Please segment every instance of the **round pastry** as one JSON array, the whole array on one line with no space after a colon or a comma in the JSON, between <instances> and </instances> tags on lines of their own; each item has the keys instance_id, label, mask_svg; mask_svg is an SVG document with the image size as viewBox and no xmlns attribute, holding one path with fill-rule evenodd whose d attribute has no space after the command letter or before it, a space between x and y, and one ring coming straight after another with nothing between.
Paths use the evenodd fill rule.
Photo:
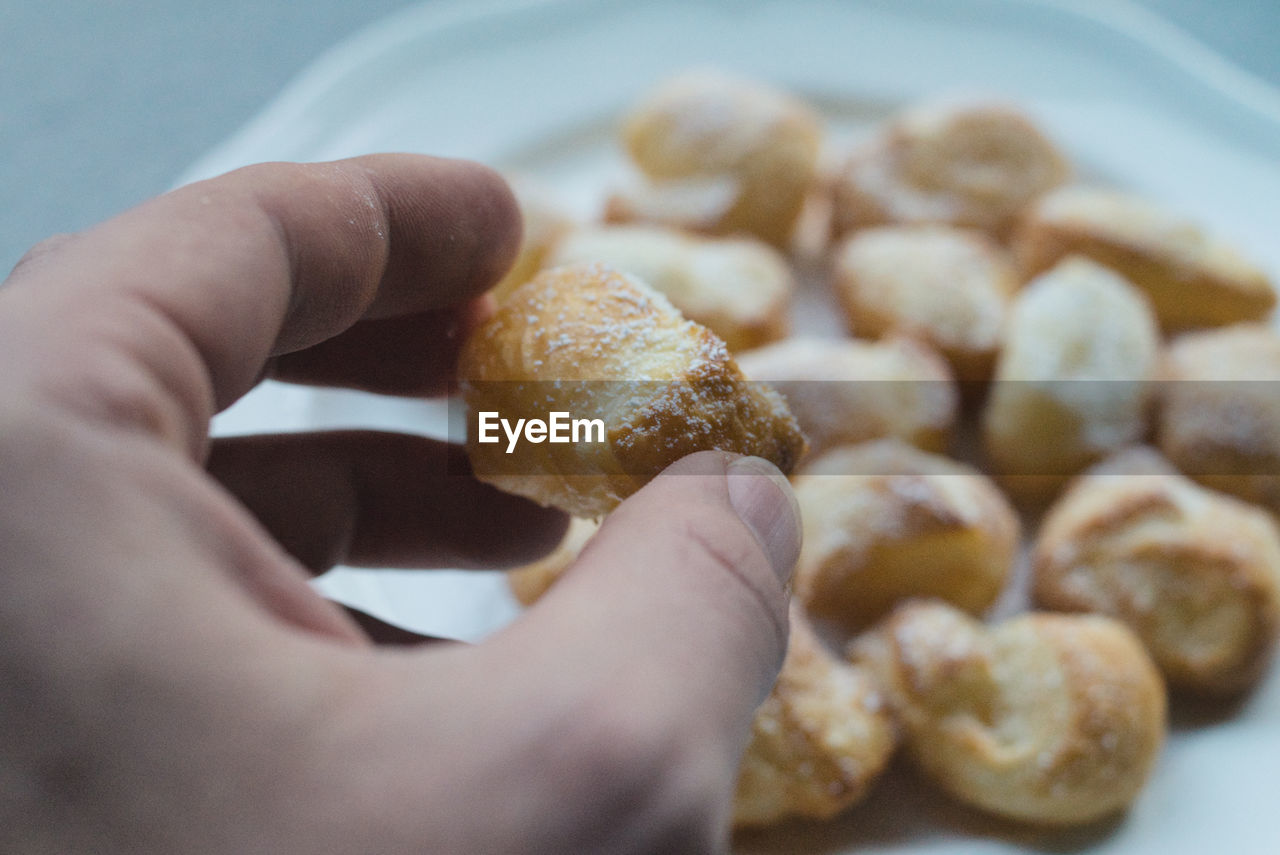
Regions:
<instances>
[{"instance_id":1,"label":"round pastry","mask_svg":"<svg viewBox=\"0 0 1280 855\"><path fill-rule=\"evenodd\" d=\"M1280 514L1280 386L1280 335L1270 327L1259 324L1242 325L1181 335L1170 344L1162 359L1157 443L1165 455L1183 472L1210 487L1227 492Z\"/></svg>"},{"instance_id":2,"label":"round pastry","mask_svg":"<svg viewBox=\"0 0 1280 855\"><path fill-rule=\"evenodd\" d=\"M1147 407L1153 388L1159 341L1156 323L1144 298L1116 274L1086 259L1071 257L1029 283L1014 300L982 425L987 453L995 472L1007 477L1004 484L1024 497L1041 500L1061 487L1067 478L1106 454L1142 438L1146 428Z\"/></svg>"},{"instance_id":3,"label":"round pastry","mask_svg":"<svg viewBox=\"0 0 1280 855\"><path fill-rule=\"evenodd\" d=\"M742 375L722 342L706 329L683 318L666 298L635 278L599 264L566 266L545 271L514 291L465 343L459 358L459 377L468 408L467 447L476 478L580 517L600 517L674 461L696 451L713 449L764 457L787 473L805 451L805 440L781 396L763 384L750 382Z\"/></svg>"},{"instance_id":4,"label":"round pastry","mask_svg":"<svg viewBox=\"0 0 1280 855\"><path fill-rule=\"evenodd\" d=\"M545 266L546 254L553 245L573 227L573 220L559 205L548 188L525 176L514 176L507 179L519 206L523 225L522 237L517 256L508 272L489 292L500 302L519 286L530 279Z\"/></svg>"},{"instance_id":5,"label":"round pastry","mask_svg":"<svg viewBox=\"0 0 1280 855\"><path fill-rule=\"evenodd\" d=\"M757 347L784 337L788 332L791 294L795 287L794 278L785 260L771 247L752 239L702 237L662 226L618 225L579 229L564 236L548 254L547 266L598 261L635 275L665 295L688 319L703 325L724 340L731 352Z\"/></svg>"},{"instance_id":6,"label":"round pastry","mask_svg":"<svg viewBox=\"0 0 1280 855\"><path fill-rule=\"evenodd\" d=\"M1269 317L1276 304L1275 288L1264 273L1225 243L1204 233L1196 224L1133 195L1101 188L1074 186L1056 190L1037 201L1025 214L1012 245L1027 276L1045 270L1067 255L1082 254L1118 271L1147 295L1162 326L1168 329L1214 326Z\"/></svg>"},{"instance_id":7,"label":"round pastry","mask_svg":"<svg viewBox=\"0 0 1280 855\"><path fill-rule=\"evenodd\" d=\"M794 577L794 592L812 615L839 623L845 630L857 630L883 616L900 601L912 597L938 597L974 614L991 607L1007 583L1017 554L1020 524L1015 512L991 480L964 464L916 449L896 440L882 440L861 445L836 448L806 465L794 483L803 522L803 546Z\"/></svg>"},{"instance_id":8,"label":"round pastry","mask_svg":"<svg viewBox=\"0 0 1280 855\"><path fill-rule=\"evenodd\" d=\"M851 155L832 183L833 225L836 236L867 226L896 223L941 223L978 228L1002 237L1009 231L1017 214L1032 200L1068 179L1069 165L1057 149L1025 115L1012 106L996 103L947 101L917 105L891 118L879 132Z\"/></svg>"},{"instance_id":9,"label":"round pastry","mask_svg":"<svg viewBox=\"0 0 1280 855\"><path fill-rule=\"evenodd\" d=\"M1033 551L1035 599L1043 607L1064 611L1086 611L1107 614L1124 621L1142 639L1171 686L1197 692L1220 693L1243 690L1258 678L1271 652L1280 622L1280 533L1267 513L1194 484L1151 449L1130 449L1112 457L1077 480L1047 515Z\"/></svg>"},{"instance_id":10,"label":"round pastry","mask_svg":"<svg viewBox=\"0 0 1280 855\"><path fill-rule=\"evenodd\" d=\"M713 71L686 72L659 85L625 118L621 136L629 155L648 181L645 186L611 197L606 216L613 221L641 220L719 234L747 233L777 246L785 246L815 177L822 132L817 114L796 98L763 85Z\"/></svg>"},{"instance_id":11,"label":"round pastry","mask_svg":"<svg viewBox=\"0 0 1280 855\"><path fill-rule=\"evenodd\" d=\"M573 518L561 541L551 553L534 562L508 571L506 577L510 590L521 605L530 606L544 595L577 558L586 544L599 528L600 522L591 519Z\"/></svg>"},{"instance_id":12,"label":"round pastry","mask_svg":"<svg viewBox=\"0 0 1280 855\"><path fill-rule=\"evenodd\" d=\"M854 662L867 665L878 678L903 727L906 747L926 775L962 802L1013 820L1050 825L1084 824L1122 810L1136 798L1150 774L1163 744L1166 716L1165 687L1143 645L1121 622L1095 615L1026 614L989 627L946 604L916 601L901 606L878 628L855 641L850 650Z\"/></svg>"},{"instance_id":13,"label":"round pastry","mask_svg":"<svg viewBox=\"0 0 1280 855\"><path fill-rule=\"evenodd\" d=\"M876 682L865 669L842 662L825 650L798 608L793 605L790 619L791 631L786 658L774 688L755 714L750 739L740 766L733 809L733 823L739 827L768 825L789 817L820 819L831 818L860 800L888 763L897 743L896 728Z\"/></svg>"},{"instance_id":14,"label":"round pastry","mask_svg":"<svg viewBox=\"0 0 1280 855\"><path fill-rule=\"evenodd\" d=\"M874 339L890 332L900 332L928 342L947 358L959 381L984 381L990 376L1008 305L1019 284L1012 265L1003 250L982 232L937 225L874 227L858 231L845 241L834 257L833 285L852 333Z\"/></svg>"},{"instance_id":15,"label":"round pastry","mask_svg":"<svg viewBox=\"0 0 1280 855\"><path fill-rule=\"evenodd\" d=\"M797 337L738 355L739 364L748 378L767 382L784 395L816 453L827 448L885 437L896 437L929 451L946 448L957 413L958 391L945 361L926 344L904 336L892 335L877 342Z\"/></svg>"}]
</instances>

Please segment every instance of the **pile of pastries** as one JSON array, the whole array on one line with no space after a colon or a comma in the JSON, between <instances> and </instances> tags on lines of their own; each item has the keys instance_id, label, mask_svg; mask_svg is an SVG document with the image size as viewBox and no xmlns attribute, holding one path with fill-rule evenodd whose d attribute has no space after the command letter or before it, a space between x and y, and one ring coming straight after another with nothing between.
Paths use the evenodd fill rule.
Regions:
<instances>
[{"instance_id":1,"label":"pile of pastries","mask_svg":"<svg viewBox=\"0 0 1280 855\"><path fill-rule=\"evenodd\" d=\"M1267 381L1280 378L1280 337L1270 322L1277 295L1266 274L1227 243L1150 199L1080 180L1053 141L1017 106L991 100L911 104L853 142L832 143L817 112L798 97L754 81L705 70L679 75L648 92L621 121L620 142L635 178L628 187L603 188L598 221L575 222L543 191L516 184L528 227L517 265L496 291L498 310L467 344L460 373L473 409L598 409L611 434L604 446L528 445L519 464L471 443L480 476L577 516L558 551L509 577L518 600L529 605L563 574L609 510L679 455L707 446L767 457L791 473L803 518L804 545L795 574L790 649L775 689L758 711L738 783L734 822L741 827L830 818L862 799L899 750L922 776L962 803L1011 820L1044 825L1085 824L1117 813L1138 798L1164 743L1168 693L1223 698L1247 693L1265 674L1280 622L1280 403ZM796 334L791 314L800 299L817 300L848 330L843 338ZM1019 573L1030 593L1022 603L1009 591Z\"/></svg>"}]
</instances>

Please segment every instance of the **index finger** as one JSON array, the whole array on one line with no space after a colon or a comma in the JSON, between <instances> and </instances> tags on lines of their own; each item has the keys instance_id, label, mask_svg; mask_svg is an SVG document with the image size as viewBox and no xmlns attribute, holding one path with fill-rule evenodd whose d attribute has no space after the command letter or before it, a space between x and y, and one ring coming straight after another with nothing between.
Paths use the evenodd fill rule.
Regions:
<instances>
[{"instance_id":1,"label":"index finger","mask_svg":"<svg viewBox=\"0 0 1280 855\"><path fill-rule=\"evenodd\" d=\"M180 188L67 240L17 266L4 296L17 311L0 317L8 343L48 375L70 360L78 362L65 378L86 377L96 363L115 370L77 384L81 392L151 396L140 408L154 419L177 420L187 447L202 443L208 418L254 386L270 356L296 351L330 338L361 319L392 317L462 304L484 292L508 267L519 241L519 213L505 184L495 173L477 164L415 155L375 155L322 164L262 164ZM130 409L106 402L109 411Z\"/></svg>"}]
</instances>

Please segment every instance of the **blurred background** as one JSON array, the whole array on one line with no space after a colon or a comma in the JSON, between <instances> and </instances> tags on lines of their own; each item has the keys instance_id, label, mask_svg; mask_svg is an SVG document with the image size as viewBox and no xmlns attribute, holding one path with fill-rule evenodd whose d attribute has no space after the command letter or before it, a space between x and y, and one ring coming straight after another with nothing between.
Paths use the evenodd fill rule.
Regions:
<instances>
[{"instance_id":1,"label":"blurred background","mask_svg":"<svg viewBox=\"0 0 1280 855\"><path fill-rule=\"evenodd\" d=\"M29 246L50 234L80 229L168 188L189 163L242 126L302 69L325 50L374 20L413 4L404 0L314 0L305 4L277 0L220 0L216 3L184 0L0 0L0 273L6 273ZM1135 0L1258 77L1280 87L1280 3L1275 0Z\"/></svg>"}]
</instances>

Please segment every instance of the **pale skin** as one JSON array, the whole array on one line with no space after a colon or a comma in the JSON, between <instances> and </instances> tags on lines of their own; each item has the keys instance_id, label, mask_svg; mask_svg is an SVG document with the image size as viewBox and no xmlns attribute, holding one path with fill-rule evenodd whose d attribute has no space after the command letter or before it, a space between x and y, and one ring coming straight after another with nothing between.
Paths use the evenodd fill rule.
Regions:
<instances>
[{"instance_id":1,"label":"pale skin","mask_svg":"<svg viewBox=\"0 0 1280 855\"><path fill-rule=\"evenodd\" d=\"M794 505L784 481L766 463L709 452L683 459L620 508L560 585L518 621L481 644L376 645L363 624L313 592L308 577L336 563L407 566L511 566L548 550L563 530L564 519L461 476L462 457L425 439L370 432L210 441L208 421L265 376L414 396L442 392L464 331L487 309L482 292L502 275L519 239L518 213L503 183L483 167L417 156L386 154L330 164L256 166L167 194L88 231L41 244L20 263L0 293L0 852L28 853L278 853L715 852L725 848L732 783L753 710L773 681L786 645L785 581L799 547Z\"/></svg>"}]
</instances>

